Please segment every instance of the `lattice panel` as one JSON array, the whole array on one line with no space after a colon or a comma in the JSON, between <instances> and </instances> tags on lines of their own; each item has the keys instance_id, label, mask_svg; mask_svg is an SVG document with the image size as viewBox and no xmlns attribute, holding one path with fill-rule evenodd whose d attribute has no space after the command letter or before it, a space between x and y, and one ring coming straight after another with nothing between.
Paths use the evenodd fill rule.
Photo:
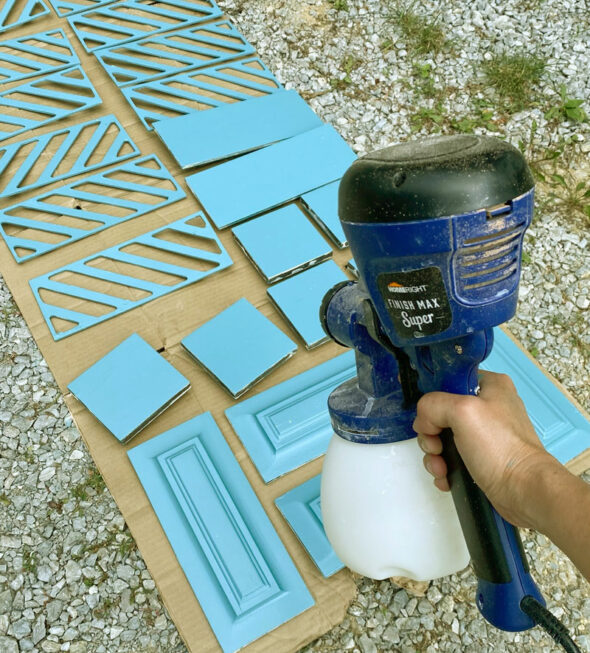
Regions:
<instances>
[{"instance_id":1,"label":"lattice panel","mask_svg":"<svg viewBox=\"0 0 590 653\"><path fill-rule=\"evenodd\" d=\"M44 134L35 138L10 144L0 148L0 197L6 197L133 157L140 152L113 114L92 121L81 123L65 129Z\"/></svg>"},{"instance_id":2,"label":"lattice panel","mask_svg":"<svg viewBox=\"0 0 590 653\"><path fill-rule=\"evenodd\" d=\"M43 0L4 0L0 6L0 32L18 26L28 23L51 12Z\"/></svg>"},{"instance_id":3,"label":"lattice panel","mask_svg":"<svg viewBox=\"0 0 590 653\"><path fill-rule=\"evenodd\" d=\"M151 80L211 65L253 53L254 49L229 21L225 20L210 24L147 38L128 44L102 49L96 52L96 56L117 86L141 83Z\"/></svg>"},{"instance_id":4,"label":"lattice panel","mask_svg":"<svg viewBox=\"0 0 590 653\"><path fill-rule=\"evenodd\" d=\"M28 83L14 87L0 94L0 140L15 136L21 133L53 122L97 105L101 104L101 100L81 66L52 73Z\"/></svg>"},{"instance_id":5,"label":"lattice panel","mask_svg":"<svg viewBox=\"0 0 590 653\"><path fill-rule=\"evenodd\" d=\"M68 185L4 209L0 214L0 232L16 260L20 263L95 233L111 226L161 208L185 197L184 192L169 172L154 154L128 162L114 169L87 177Z\"/></svg>"},{"instance_id":6,"label":"lattice panel","mask_svg":"<svg viewBox=\"0 0 590 653\"><path fill-rule=\"evenodd\" d=\"M0 83L17 82L37 75L50 73L79 63L78 58L63 30L57 29L12 39L0 41Z\"/></svg>"},{"instance_id":7,"label":"lattice panel","mask_svg":"<svg viewBox=\"0 0 590 653\"><path fill-rule=\"evenodd\" d=\"M62 17L67 16L94 8L114 2L116 0L49 0L58 16Z\"/></svg>"}]
</instances>

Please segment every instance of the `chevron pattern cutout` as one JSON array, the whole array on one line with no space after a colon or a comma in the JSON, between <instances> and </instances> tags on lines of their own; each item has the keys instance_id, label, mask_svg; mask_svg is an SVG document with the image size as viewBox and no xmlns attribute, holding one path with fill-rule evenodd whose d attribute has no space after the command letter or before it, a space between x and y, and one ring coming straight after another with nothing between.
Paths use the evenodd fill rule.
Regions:
<instances>
[{"instance_id":1,"label":"chevron pattern cutout","mask_svg":"<svg viewBox=\"0 0 590 653\"><path fill-rule=\"evenodd\" d=\"M62 29L58 29L6 40L0 42L0 83L6 83L20 81L37 75L50 73L80 63L76 54Z\"/></svg>"},{"instance_id":2,"label":"chevron pattern cutout","mask_svg":"<svg viewBox=\"0 0 590 653\"><path fill-rule=\"evenodd\" d=\"M0 6L0 32L18 26L28 23L51 12L43 0L3 0Z\"/></svg>"},{"instance_id":3,"label":"chevron pattern cutout","mask_svg":"<svg viewBox=\"0 0 590 653\"><path fill-rule=\"evenodd\" d=\"M152 129L153 123L168 118L180 116L200 110L217 107L230 102L250 99L254 96L267 95L283 87L258 57L252 57L238 62L231 62L169 77L122 89L125 96L147 129Z\"/></svg>"},{"instance_id":4,"label":"chevron pattern cutout","mask_svg":"<svg viewBox=\"0 0 590 653\"><path fill-rule=\"evenodd\" d=\"M119 86L141 83L151 80L231 60L240 56L253 54L255 50L229 21L223 20L214 23L147 38L124 45L98 50L95 55L111 78Z\"/></svg>"},{"instance_id":5,"label":"chevron pattern cutout","mask_svg":"<svg viewBox=\"0 0 590 653\"><path fill-rule=\"evenodd\" d=\"M49 0L58 16L63 17L91 9L113 2L115 0Z\"/></svg>"},{"instance_id":6,"label":"chevron pattern cutout","mask_svg":"<svg viewBox=\"0 0 590 653\"><path fill-rule=\"evenodd\" d=\"M45 320L55 340L59 340L191 284L230 266L233 262L203 215L200 212L31 280L30 284Z\"/></svg>"},{"instance_id":7,"label":"chevron pattern cutout","mask_svg":"<svg viewBox=\"0 0 590 653\"><path fill-rule=\"evenodd\" d=\"M75 125L66 129L52 132L27 140L14 143L0 148L0 197L6 197L133 157L138 154L139 150L113 115L107 115L95 120Z\"/></svg>"},{"instance_id":8,"label":"chevron pattern cutout","mask_svg":"<svg viewBox=\"0 0 590 653\"><path fill-rule=\"evenodd\" d=\"M0 94L0 140L15 136L25 131L34 129L100 104L101 100L82 68L78 66L74 68L53 73L31 82L17 86Z\"/></svg>"},{"instance_id":9,"label":"chevron pattern cutout","mask_svg":"<svg viewBox=\"0 0 590 653\"><path fill-rule=\"evenodd\" d=\"M121 0L112 4L87 11L68 18L69 23L88 53L100 48L112 46L162 32L189 26L207 20L220 17L222 13L213 0Z\"/></svg>"},{"instance_id":10,"label":"chevron pattern cutout","mask_svg":"<svg viewBox=\"0 0 590 653\"><path fill-rule=\"evenodd\" d=\"M7 208L0 212L0 232L18 263L34 258L62 246L91 235L108 227L140 216L184 198L185 194L173 177L154 154L125 163L114 169L87 177L68 185Z\"/></svg>"}]
</instances>

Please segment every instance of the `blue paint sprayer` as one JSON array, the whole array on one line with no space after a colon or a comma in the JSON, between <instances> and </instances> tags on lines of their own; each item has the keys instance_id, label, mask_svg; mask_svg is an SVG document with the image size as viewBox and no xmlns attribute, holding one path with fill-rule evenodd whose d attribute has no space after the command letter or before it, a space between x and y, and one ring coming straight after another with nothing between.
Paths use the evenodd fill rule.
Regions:
<instances>
[{"instance_id":1,"label":"blue paint sprayer","mask_svg":"<svg viewBox=\"0 0 590 653\"><path fill-rule=\"evenodd\" d=\"M475 601L481 613L492 625L507 631L522 631L541 624L568 652L578 650L562 625L545 607L544 599L532 578L517 529L498 514L471 477L455 446L452 432L447 429L442 436L451 494L438 492L422 465L422 457L412 428L416 403L422 393L436 390L475 395L478 391L478 366L492 350L493 327L510 319L516 311L523 235L532 218L534 181L521 152L495 138L462 135L433 138L387 148L357 159L343 176L339 192L339 215L359 272L359 282L343 282L327 293L320 314L326 332L335 341L356 351L357 377L334 389L328 402L334 433L324 464L321 497L324 526L335 551L351 569L377 580L399 575L423 581L456 572L471 562L478 581Z\"/></svg>"}]
</instances>

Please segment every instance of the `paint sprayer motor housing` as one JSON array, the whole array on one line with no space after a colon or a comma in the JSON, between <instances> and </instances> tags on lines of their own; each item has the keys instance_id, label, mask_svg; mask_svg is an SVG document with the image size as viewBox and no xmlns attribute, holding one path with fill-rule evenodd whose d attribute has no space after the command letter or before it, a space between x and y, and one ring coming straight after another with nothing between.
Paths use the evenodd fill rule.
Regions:
<instances>
[{"instance_id":1,"label":"paint sprayer motor housing","mask_svg":"<svg viewBox=\"0 0 590 653\"><path fill-rule=\"evenodd\" d=\"M496 138L461 135L433 138L387 148L357 159L344 175L339 188L339 215L359 273L359 281L340 284L327 293L320 312L324 329L333 340L356 351L357 378L338 387L329 398L329 410L336 435L350 442L376 444L400 442L416 436L411 427L418 398L425 392L440 390L463 394L478 394L478 366L492 350L493 327L510 319L516 311L523 237L533 215L534 180L520 151ZM531 600L544 606L544 600L531 577L517 530L499 516L473 481L456 450L450 430L442 434L452 494L478 583L476 602L487 621L500 628L517 632L536 625L527 606Z\"/></svg>"}]
</instances>

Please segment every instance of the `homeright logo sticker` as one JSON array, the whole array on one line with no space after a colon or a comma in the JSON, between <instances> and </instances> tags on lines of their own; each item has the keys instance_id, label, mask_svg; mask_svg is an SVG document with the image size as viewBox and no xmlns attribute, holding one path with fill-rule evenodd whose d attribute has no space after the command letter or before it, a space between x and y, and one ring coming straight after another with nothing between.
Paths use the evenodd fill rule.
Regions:
<instances>
[{"instance_id":1,"label":"homeright logo sticker","mask_svg":"<svg viewBox=\"0 0 590 653\"><path fill-rule=\"evenodd\" d=\"M413 339L436 334L446 330L451 322L451 313L441 272L435 267L409 271L386 273L379 276L378 283L387 309L392 319L397 332L400 337Z\"/></svg>"}]
</instances>

